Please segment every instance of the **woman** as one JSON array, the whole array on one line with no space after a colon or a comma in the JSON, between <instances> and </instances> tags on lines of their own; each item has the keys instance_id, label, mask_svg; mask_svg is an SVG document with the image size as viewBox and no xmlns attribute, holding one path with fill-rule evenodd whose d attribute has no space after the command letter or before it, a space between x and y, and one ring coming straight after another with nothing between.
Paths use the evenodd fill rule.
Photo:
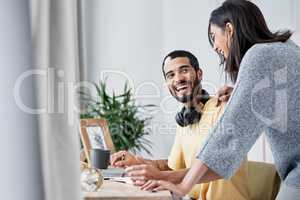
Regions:
<instances>
[{"instance_id":1,"label":"woman","mask_svg":"<svg viewBox=\"0 0 300 200\"><path fill-rule=\"evenodd\" d=\"M300 106L297 102L300 102L300 48L289 39L291 35L290 31L272 33L268 28L261 12L257 6L249 1L243 0L227 0L218 8L212 12L209 22L209 40L216 52L220 55L221 63L225 65L225 70L235 85L226 109L223 115L215 126L193 165L181 183L177 185L162 181L159 182L159 189L168 189L180 196L184 196L191 189L194 184L216 180L222 177L227 178L231 177L239 166L258 137L264 132L270 144L274 157L277 170L283 182L277 200L300 200Z\"/></svg>"}]
</instances>

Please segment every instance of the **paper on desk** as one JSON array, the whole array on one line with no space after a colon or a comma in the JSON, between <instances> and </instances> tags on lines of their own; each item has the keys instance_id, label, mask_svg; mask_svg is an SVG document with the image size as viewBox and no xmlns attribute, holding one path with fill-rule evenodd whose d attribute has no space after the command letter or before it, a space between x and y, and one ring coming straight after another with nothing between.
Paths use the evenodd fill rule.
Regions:
<instances>
[{"instance_id":1,"label":"paper on desk","mask_svg":"<svg viewBox=\"0 0 300 200\"><path fill-rule=\"evenodd\" d=\"M132 180L130 177L113 177L109 178L109 180L117 182L125 183L128 184L133 185L133 181Z\"/></svg>"}]
</instances>

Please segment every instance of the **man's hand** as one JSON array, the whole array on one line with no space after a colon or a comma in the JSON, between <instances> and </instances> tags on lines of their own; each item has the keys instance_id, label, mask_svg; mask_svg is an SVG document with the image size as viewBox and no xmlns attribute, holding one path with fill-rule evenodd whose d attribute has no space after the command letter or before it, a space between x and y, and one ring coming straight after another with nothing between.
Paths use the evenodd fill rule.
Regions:
<instances>
[{"instance_id":1,"label":"man's hand","mask_svg":"<svg viewBox=\"0 0 300 200\"><path fill-rule=\"evenodd\" d=\"M136 156L135 156L131 154L126 151L120 151L118 152L113 154L110 158L110 162L111 166L116 167L120 167L124 168L128 166L136 165L144 163L143 162L143 158Z\"/></svg>"},{"instance_id":2,"label":"man's hand","mask_svg":"<svg viewBox=\"0 0 300 200\"><path fill-rule=\"evenodd\" d=\"M158 179L162 179L162 174L160 170L154 166L152 165L147 164L143 164L141 165L136 165L129 167L128 167L125 169L127 176L130 176L134 182L135 185L137 186L141 186L145 184L146 182L147 181L151 179L155 180Z\"/></svg>"},{"instance_id":3,"label":"man's hand","mask_svg":"<svg viewBox=\"0 0 300 200\"><path fill-rule=\"evenodd\" d=\"M233 87L231 87L226 85L222 87L221 87L217 93L216 96L217 100L218 98L218 102L217 106L221 105L220 104L220 103L228 101L230 97L233 90Z\"/></svg>"}]
</instances>

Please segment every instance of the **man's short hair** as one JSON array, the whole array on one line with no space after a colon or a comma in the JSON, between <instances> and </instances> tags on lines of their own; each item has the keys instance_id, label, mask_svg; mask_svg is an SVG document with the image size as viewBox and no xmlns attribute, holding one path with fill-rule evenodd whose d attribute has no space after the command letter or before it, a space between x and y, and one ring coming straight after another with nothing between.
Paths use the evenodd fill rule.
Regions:
<instances>
[{"instance_id":1,"label":"man's short hair","mask_svg":"<svg viewBox=\"0 0 300 200\"><path fill-rule=\"evenodd\" d=\"M169 56L172 59L179 57L187 57L189 61L189 62L193 68L194 68L196 72L197 71L201 68L199 68L199 63L197 58L190 52L183 50L175 50L166 55L164 59L163 60L162 67L162 71L165 78L166 78L164 69L165 61Z\"/></svg>"}]
</instances>

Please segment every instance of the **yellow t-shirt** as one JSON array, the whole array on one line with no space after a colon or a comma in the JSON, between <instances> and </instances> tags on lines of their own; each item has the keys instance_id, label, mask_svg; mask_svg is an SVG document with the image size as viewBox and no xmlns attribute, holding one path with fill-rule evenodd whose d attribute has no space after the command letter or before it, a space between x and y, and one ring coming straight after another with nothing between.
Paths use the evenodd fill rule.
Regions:
<instances>
[{"instance_id":1,"label":"yellow t-shirt","mask_svg":"<svg viewBox=\"0 0 300 200\"><path fill-rule=\"evenodd\" d=\"M223 104L217 107L217 99L211 99L204 105L201 119L198 123L184 127L177 126L175 139L170 155L168 159L168 165L171 169L175 170L189 168L191 167L203 144L205 140L209 133L209 131L214 125L224 110L225 104ZM197 200L199 198L199 194L201 191L201 200L248 200L249 192L247 188L247 165L244 163L232 178L228 180L223 179L207 183L196 185L192 190L189 195Z\"/></svg>"}]
</instances>

